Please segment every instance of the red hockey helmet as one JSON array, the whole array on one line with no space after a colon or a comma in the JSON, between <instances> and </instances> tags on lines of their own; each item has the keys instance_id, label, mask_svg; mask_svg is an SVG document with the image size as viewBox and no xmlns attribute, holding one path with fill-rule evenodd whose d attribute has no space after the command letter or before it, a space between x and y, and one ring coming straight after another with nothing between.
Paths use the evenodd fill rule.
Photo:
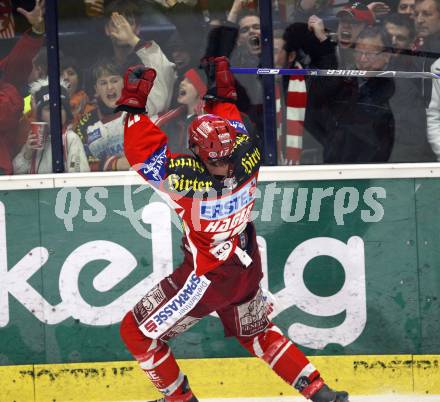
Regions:
<instances>
[{"instance_id":1,"label":"red hockey helmet","mask_svg":"<svg viewBox=\"0 0 440 402\"><path fill-rule=\"evenodd\" d=\"M214 161L229 158L233 151L236 138L236 131L229 121L219 116L209 114L197 116L192 122L188 129L189 142L189 146L192 150L197 144L198 148L198 155L202 161L210 160Z\"/></svg>"}]
</instances>

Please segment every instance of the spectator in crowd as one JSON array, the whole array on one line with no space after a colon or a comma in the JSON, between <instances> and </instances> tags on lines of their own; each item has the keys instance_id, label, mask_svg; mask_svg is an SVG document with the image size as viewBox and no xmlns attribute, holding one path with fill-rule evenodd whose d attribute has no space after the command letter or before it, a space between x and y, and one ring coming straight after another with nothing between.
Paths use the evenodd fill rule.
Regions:
<instances>
[{"instance_id":1,"label":"spectator in crowd","mask_svg":"<svg viewBox=\"0 0 440 402\"><path fill-rule=\"evenodd\" d=\"M155 10L157 10L175 27L175 31L186 45L194 54L196 60L199 60L202 56L204 40L206 32L206 26L204 14L206 15L206 11L204 12L201 10L208 5L199 4L207 1L200 2L197 0L170 1L164 0L157 2L161 6ZM147 13L151 13L151 10L146 10Z\"/></svg>"},{"instance_id":2,"label":"spectator in crowd","mask_svg":"<svg viewBox=\"0 0 440 402\"><path fill-rule=\"evenodd\" d=\"M92 110L95 107L89 103L89 99L84 87L82 71L77 62L73 57L67 56L65 57L61 57L60 66L60 75L61 77L67 85L72 115L73 115L72 126L75 129L82 115Z\"/></svg>"},{"instance_id":3,"label":"spectator in crowd","mask_svg":"<svg viewBox=\"0 0 440 402\"><path fill-rule=\"evenodd\" d=\"M278 165L292 165L299 164L303 145L304 120L307 97L305 80L304 76L282 76L280 75L275 77L276 108L277 140ZM297 53L300 47L296 37L290 35L290 31L275 30L273 42L274 52L274 68L284 68L301 69L303 67L297 59Z\"/></svg>"},{"instance_id":4,"label":"spectator in crowd","mask_svg":"<svg viewBox=\"0 0 440 402\"><path fill-rule=\"evenodd\" d=\"M420 80L395 78L395 92L390 101L390 105L395 121L395 139L389 162L429 162L435 159L427 140L426 110L421 88ZM401 14L391 14L385 20L385 28L392 39L393 53L387 68L393 71L416 71L415 56L410 49L415 37L414 21L407 15Z\"/></svg>"},{"instance_id":5,"label":"spectator in crowd","mask_svg":"<svg viewBox=\"0 0 440 402\"><path fill-rule=\"evenodd\" d=\"M389 158L393 144L394 136L394 119L388 102L394 93L394 84L391 78L361 78L351 77L329 78L313 77L308 93L309 99L306 115L306 126L315 137L323 146L323 163L361 163L386 162ZM355 47L355 61L357 69L377 71L383 70L387 65L391 56L387 51L391 45L391 41L385 30L379 26L368 26L358 36ZM327 68L335 68L329 64Z\"/></svg>"},{"instance_id":6,"label":"spectator in crowd","mask_svg":"<svg viewBox=\"0 0 440 402\"><path fill-rule=\"evenodd\" d=\"M28 78L28 82L29 84L38 80L46 78L48 74L47 50L47 49L42 46L32 59L32 69Z\"/></svg>"},{"instance_id":7,"label":"spectator in crowd","mask_svg":"<svg viewBox=\"0 0 440 402\"><path fill-rule=\"evenodd\" d=\"M331 39L322 19L315 15L311 15L307 23L294 23L288 26L283 35L286 50L290 55L295 57L292 67L300 68L302 62L298 58L299 54L304 60L309 68L313 68L324 69L336 65L335 44ZM307 111L308 97L308 89L306 93L304 86L304 77L300 76L294 76L287 78L281 78L289 81L289 85L294 85L291 91L287 91L287 95L285 99L286 104L281 107L281 110L285 109L285 127L287 131L286 140L295 145L296 142L302 142L301 149L293 147L289 152L300 154L300 163L318 163L322 162L322 146L308 131L303 128L305 117L303 113ZM306 77L305 81L309 87L313 80L311 77ZM295 135L295 131L299 136L288 139L287 135ZM297 85L297 91L293 90ZM294 121L296 115L298 120ZM298 163L296 156L295 163Z\"/></svg>"},{"instance_id":8,"label":"spectator in crowd","mask_svg":"<svg viewBox=\"0 0 440 402\"><path fill-rule=\"evenodd\" d=\"M416 67L417 71L422 71L429 72L433 63L438 57L440 53L440 0L416 0L415 5L415 23L417 38L412 47L418 51L417 63ZM422 85L422 91L425 101L425 107L427 108L431 99L432 84L431 80L423 80Z\"/></svg>"},{"instance_id":9,"label":"spectator in crowd","mask_svg":"<svg viewBox=\"0 0 440 402\"><path fill-rule=\"evenodd\" d=\"M45 131L41 139L37 133L30 131L26 142L19 153L15 157L13 161L14 174L52 173L52 148L50 132L50 111L49 84L47 79L42 79L31 83L31 91L33 108L35 108L35 113L36 121L47 123ZM61 102L61 116L63 128L62 137L64 156L64 164L66 172L84 172L89 171L89 167L83 145L79 137L71 130L70 125L72 117L70 107L67 87L62 81L60 94Z\"/></svg>"},{"instance_id":10,"label":"spectator in crowd","mask_svg":"<svg viewBox=\"0 0 440 402\"><path fill-rule=\"evenodd\" d=\"M339 23L337 31L337 45L336 52L339 69L355 69L355 63L353 49L359 34L369 25L373 25L375 21L373 13L365 6L358 3L346 6L336 14L339 19Z\"/></svg>"},{"instance_id":11,"label":"spectator in crowd","mask_svg":"<svg viewBox=\"0 0 440 402\"><path fill-rule=\"evenodd\" d=\"M112 0L105 8L106 21L105 30L106 35L110 38L112 44L114 60L122 66L133 64L141 63L148 67L153 68L157 71L157 75L154 88L148 99L147 109L150 116L153 116L168 110L172 96L174 85L176 78L175 65L169 61L158 45L153 41L143 42L139 36L139 27L137 19L137 14L139 10L135 4L129 0Z\"/></svg>"},{"instance_id":12,"label":"spectator in crowd","mask_svg":"<svg viewBox=\"0 0 440 402\"><path fill-rule=\"evenodd\" d=\"M12 159L19 150L25 139L19 136L22 115L24 107L23 96L19 93L27 83L32 69L32 60L42 45L44 33L44 1L38 0L32 10L28 11L22 8L16 10L25 17L27 21L31 26L21 37L10 52L4 59L0 60L0 174L12 174L13 170Z\"/></svg>"},{"instance_id":13,"label":"spectator in crowd","mask_svg":"<svg viewBox=\"0 0 440 402\"><path fill-rule=\"evenodd\" d=\"M135 52L135 47L140 41L140 29L139 22L140 10L135 2L130 0L124 1L116 0L112 0L105 5L105 25L104 27L106 36L110 39L114 58L121 65L126 63L128 58Z\"/></svg>"},{"instance_id":14,"label":"spectator in crowd","mask_svg":"<svg viewBox=\"0 0 440 402\"><path fill-rule=\"evenodd\" d=\"M182 40L176 31L171 37L167 44L167 48L171 61L176 65L177 80L175 81L171 103L171 109L175 109L179 106L179 102L177 102L177 98L179 93L179 86L181 82L185 77L185 73L189 70L193 68L198 68L199 63L197 58L197 62L195 61L195 57Z\"/></svg>"},{"instance_id":15,"label":"spectator in crowd","mask_svg":"<svg viewBox=\"0 0 440 402\"><path fill-rule=\"evenodd\" d=\"M428 142L427 131L427 122L425 105L418 80L397 78L395 80L395 93L390 100L390 106L395 122L395 133L392 151L388 161L393 163L406 162L432 162L436 159Z\"/></svg>"},{"instance_id":16,"label":"spectator in crowd","mask_svg":"<svg viewBox=\"0 0 440 402\"><path fill-rule=\"evenodd\" d=\"M190 69L197 66L196 58L188 47L179 36L177 32L171 36L171 37L167 44L167 49L170 55L171 60L175 65L177 74L179 78L183 77L184 73ZM201 58L197 58L198 61Z\"/></svg>"},{"instance_id":17,"label":"spectator in crowd","mask_svg":"<svg viewBox=\"0 0 440 402\"><path fill-rule=\"evenodd\" d=\"M46 47L41 47L32 59L31 62L32 68L28 76L27 80L27 84L34 82L41 79L46 79L48 76L48 70L47 51ZM31 98L33 98L29 92L24 98L24 115L30 115L32 112Z\"/></svg>"},{"instance_id":18,"label":"spectator in crowd","mask_svg":"<svg viewBox=\"0 0 440 402\"><path fill-rule=\"evenodd\" d=\"M395 92L390 101L390 105L395 121L395 134L394 143L390 157L388 162L424 162L433 161L434 157L427 140L426 111L422 94L420 81L415 79L405 79L397 78L394 80L395 86ZM410 49L415 37L414 21L408 15L395 13L388 16L383 23L391 39L393 48L393 54L388 65L388 69L394 71L416 71L415 55Z\"/></svg>"},{"instance_id":19,"label":"spectator in crowd","mask_svg":"<svg viewBox=\"0 0 440 402\"><path fill-rule=\"evenodd\" d=\"M230 58L232 66L239 67L255 67L260 65L261 45L260 17L249 1L235 0L228 14L226 25L237 29L238 35L231 34L230 38L219 37L219 41L233 40L232 47L237 46L231 54L215 54L218 55L224 55ZM237 104L240 111L247 114L256 125L260 133L263 129L262 110L262 86L260 82L255 76L249 75L236 75L238 99Z\"/></svg>"},{"instance_id":20,"label":"spectator in crowd","mask_svg":"<svg viewBox=\"0 0 440 402\"><path fill-rule=\"evenodd\" d=\"M415 5L415 23L418 40L418 44L423 44L419 47L420 55L418 59L418 71L423 71L427 72L431 71L431 66L438 57L440 53L440 0L416 0ZM425 106L428 107L431 99L431 94L432 84L431 80L423 80L423 95L425 99Z\"/></svg>"},{"instance_id":21,"label":"spectator in crowd","mask_svg":"<svg viewBox=\"0 0 440 402\"><path fill-rule=\"evenodd\" d=\"M313 14L321 18L329 17L331 13L329 8L330 2L326 0L300 0L297 1L293 12L290 16L289 20L295 23L296 22L308 23L309 19Z\"/></svg>"},{"instance_id":22,"label":"spectator in crowd","mask_svg":"<svg viewBox=\"0 0 440 402\"><path fill-rule=\"evenodd\" d=\"M19 142L17 138L17 134L20 120L22 115L23 107L23 99L16 87L2 80L0 71L0 157L0 175L12 174L12 157L16 152Z\"/></svg>"},{"instance_id":23,"label":"spectator in crowd","mask_svg":"<svg viewBox=\"0 0 440 402\"><path fill-rule=\"evenodd\" d=\"M179 106L160 116L154 123L159 127L168 135L168 146L171 152L176 153L181 153L188 152L188 144L187 131L188 127L196 115L202 114L203 106L203 101L202 99L205 94L207 89L205 81L196 69L190 69L184 74L184 78L180 82L177 97L177 102Z\"/></svg>"},{"instance_id":24,"label":"spectator in crowd","mask_svg":"<svg viewBox=\"0 0 440 402\"><path fill-rule=\"evenodd\" d=\"M123 85L123 74L125 69L122 68L111 59L104 59L97 62L92 68L92 78L94 85L96 103L95 107L90 107L91 110L82 115L75 129L82 141L92 170L128 170L129 166L125 157L123 147L123 125L125 117L123 113L114 114L113 111L120 96Z\"/></svg>"},{"instance_id":25,"label":"spectator in crowd","mask_svg":"<svg viewBox=\"0 0 440 402\"><path fill-rule=\"evenodd\" d=\"M384 21L384 25L391 39L394 53L406 53L410 50L410 46L413 41L415 37L415 30L414 21L406 14L394 13L387 16Z\"/></svg>"},{"instance_id":26,"label":"spectator in crowd","mask_svg":"<svg viewBox=\"0 0 440 402\"><path fill-rule=\"evenodd\" d=\"M414 71L416 67L414 59L415 55L411 49L411 45L414 41L415 37L415 29L413 20L410 19L408 15L395 13L396 14L391 14L384 19L384 26L390 37L392 44L393 56L390 61L389 66L389 70L400 71Z\"/></svg>"},{"instance_id":27,"label":"spectator in crowd","mask_svg":"<svg viewBox=\"0 0 440 402\"><path fill-rule=\"evenodd\" d=\"M440 80L433 80L432 94L427 113L428 137L429 142L438 162L440 162ZM440 57L432 64L431 69L432 73L440 74Z\"/></svg>"},{"instance_id":28,"label":"spectator in crowd","mask_svg":"<svg viewBox=\"0 0 440 402\"><path fill-rule=\"evenodd\" d=\"M227 20L238 25L239 32L237 40L237 54L234 55L237 63L244 66L245 65L250 66L258 64L261 51L261 41L260 18L256 10L245 8L244 9L242 0L235 0L230 12L229 12Z\"/></svg>"},{"instance_id":29,"label":"spectator in crowd","mask_svg":"<svg viewBox=\"0 0 440 402\"><path fill-rule=\"evenodd\" d=\"M423 39L422 44L423 46L427 40L428 41L440 31L440 17L439 4L438 0L416 0L415 5L415 24L418 38Z\"/></svg>"},{"instance_id":30,"label":"spectator in crowd","mask_svg":"<svg viewBox=\"0 0 440 402\"><path fill-rule=\"evenodd\" d=\"M194 69L190 69L185 74L179 85L177 100L179 106L160 116L154 123L163 130L168 135L168 146L171 152L180 153L186 153L189 151L188 146L188 137L187 139L188 128L192 122L198 115L203 114L203 109L205 105L203 98L207 91L207 88L204 76L200 74L198 70ZM254 126L247 115L241 113L241 118L245 126L247 131L258 137Z\"/></svg>"},{"instance_id":31,"label":"spectator in crowd","mask_svg":"<svg viewBox=\"0 0 440 402\"><path fill-rule=\"evenodd\" d=\"M409 16L412 19L414 19L415 5L415 0L400 0L397 6L397 13L401 14L405 14Z\"/></svg>"}]
</instances>

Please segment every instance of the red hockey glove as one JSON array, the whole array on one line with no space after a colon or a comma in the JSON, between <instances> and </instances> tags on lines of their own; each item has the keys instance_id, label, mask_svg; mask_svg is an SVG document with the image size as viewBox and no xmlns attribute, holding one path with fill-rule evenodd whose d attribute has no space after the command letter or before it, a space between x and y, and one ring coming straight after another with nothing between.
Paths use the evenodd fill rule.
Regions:
<instances>
[{"instance_id":1,"label":"red hockey glove","mask_svg":"<svg viewBox=\"0 0 440 402\"><path fill-rule=\"evenodd\" d=\"M121 111L126 111L135 114L145 113L145 110L147 99L153 85L156 75L156 71L150 68L146 68L144 65L138 64L140 65L135 65L128 68L124 76L124 84L120 98L117 100L116 104L118 105L115 109L115 113Z\"/></svg>"},{"instance_id":2,"label":"red hockey glove","mask_svg":"<svg viewBox=\"0 0 440 402\"><path fill-rule=\"evenodd\" d=\"M210 57L202 59L201 65L205 70L208 81L208 91L204 98L206 100L219 100L229 102L235 102L237 99L237 94L235 86L235 79L229 69L229 62L228 57L222 56L220 57Z\"/></svg>"}]
</instances>

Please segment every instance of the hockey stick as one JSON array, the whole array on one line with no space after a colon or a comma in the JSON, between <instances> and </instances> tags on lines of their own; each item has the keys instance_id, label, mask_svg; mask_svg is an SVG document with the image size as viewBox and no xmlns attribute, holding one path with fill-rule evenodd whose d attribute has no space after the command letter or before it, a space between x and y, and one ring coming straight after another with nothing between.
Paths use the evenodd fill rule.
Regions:
<instances>
[{"instance_id":1,"label":"hockey stick","mask_svg":"<svg viewBox=\"0 0 440 402\"><path fill-rule=\"evenodd\" d=\"M373 71L351 70L321 69L286 69L264 68L244 68L230 67L231 73L238 74L274 75L314 76L335 77L361 77L368 78L372 77L389 78L413 78L436 79L440 79L440 74L436 74L431 72L415 72L393 71Z\"/></svg>"}]
</instances>

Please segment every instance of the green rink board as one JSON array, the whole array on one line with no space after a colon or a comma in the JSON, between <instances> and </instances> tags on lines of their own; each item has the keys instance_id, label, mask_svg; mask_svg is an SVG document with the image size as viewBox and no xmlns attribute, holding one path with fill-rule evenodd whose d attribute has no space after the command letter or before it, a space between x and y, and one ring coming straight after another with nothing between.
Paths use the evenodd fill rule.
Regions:
<instances>
[{"instance_id":1,"label":"green rink board","mask_svg":"<svg viewBox=\"0 0 440 402\"><path fill-rule=\"evenodd\" d=\"M273 320L309 355L434 354L440 350L440 301L440 179L381 180L356 180L261 183L255 207L257 232L265 246L268 287L281 300L281 308ZM35 364L122 361L131 359L119 338L118 322L126 311L154 284L157 278L170 272L181 260L179 224L162 202L148 187L117 187L96 188L0 191L0 246L7 251L0 254L0 366ZM210 316L171 342L179 359L244 357L248 355L234 339L225 338L218 318ZM152 231L152 238L145 238L145 231ZM142 211L146 217L147 225L141 221ZM317 250L328 250L320 256Z\"/></svg>"}]
</instances>

